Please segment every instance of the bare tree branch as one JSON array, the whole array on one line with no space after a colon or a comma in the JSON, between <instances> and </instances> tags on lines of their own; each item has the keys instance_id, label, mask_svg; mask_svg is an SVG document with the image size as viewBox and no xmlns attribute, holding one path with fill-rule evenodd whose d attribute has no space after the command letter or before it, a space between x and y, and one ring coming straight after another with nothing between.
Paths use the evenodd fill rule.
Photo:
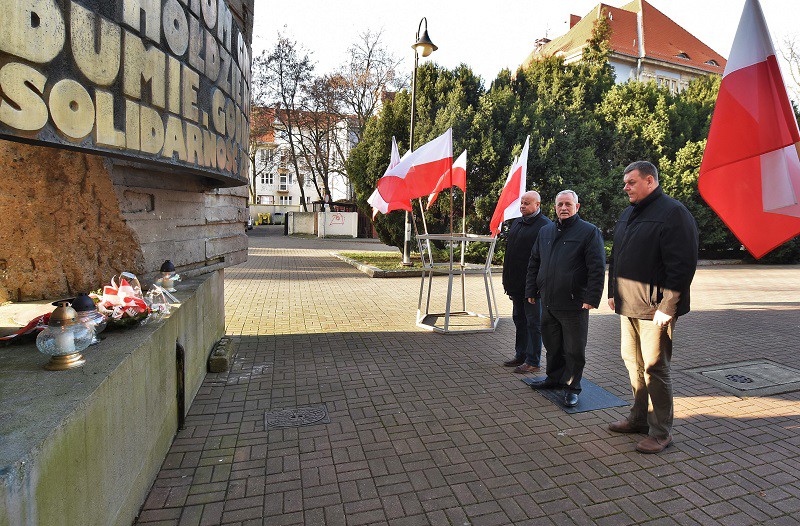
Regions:
<instances>
[{"instance_id":1,"label":"bare tree branch","mask_svg":"<svg viewBox=\"0 0 800 526\"><path fill-rule=\"evenodd\" d=\"M299 185L303 210L307 210L302 174L296 153L299 139L299 124L297 120L306 84L311 81L315 65L306 51L294 41L279 34L277 43L269 53L265 52L255 59L253 67L255 91L261 96L263 101L276 105L275 119L282 129L278 131L284 133L291 153L289 157Z\"/></svg>"},{"instance_id":2,"label":"bare tree branch","mask_svg":"<svg viewBox=\"0 0 800 526\"><path fill-rule=\"evenodd\" d=\"M794 96L795 101L800 101L800 42L798 42L798 35L794 34L784 38L783 45L780 49L781 56L789 63L789 73L792 80L792 85L787 86Z\"/></svg>"},{"instance_id":3,"label":"bare tree branch","mask_svg":"<svg viewBox=\"0 0 800 526\"><path fill-rule=\"evenodd\" d=\"M375 115L387 90L399 90L407 85L407 77L399 74L398 70L401 60L387 50L381 40L382 32L374 32L367 30L359 35L358 40L348 49L349 59L340 71L344 84L342 95L342 106L345 113L354 117L355 133L359 142L362 138L364 129L369 118Z\"/></svg>"}]
</instances>

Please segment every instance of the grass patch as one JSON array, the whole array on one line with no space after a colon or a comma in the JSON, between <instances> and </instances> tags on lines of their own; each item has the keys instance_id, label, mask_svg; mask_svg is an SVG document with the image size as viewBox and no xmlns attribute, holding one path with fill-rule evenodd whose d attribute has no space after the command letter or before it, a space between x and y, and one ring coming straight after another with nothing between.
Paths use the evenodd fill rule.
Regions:
<instances>
[{"instance_id":1,"label":"grass patch","mask_svg":"<svg viewBox=\"0 0 800 526\"><path fill-rule=\"evenodd\" d=\"M414 266L408 267L402 265L402 254L398 252L379 252L339 252L340 255L354 260L364 264L376 267L382 270L401 270L413 268L422 268L421 260L418 254L411 254L411 260Z\"/></svg>"},{"instance_id":2,"label":"grass patch","mask_svg":"<svg viewBox=\"0 0 800 526\"><path fill-rule=\"evenodd\" d=\"M319 236L315 234L301 233L294 233L289 236L293 238L308 239L316 239L323 240L327 239L346 240L351 240L356 239L349 235L327 235L323 238L317 237Z\"/></svg>"}]
</instances>

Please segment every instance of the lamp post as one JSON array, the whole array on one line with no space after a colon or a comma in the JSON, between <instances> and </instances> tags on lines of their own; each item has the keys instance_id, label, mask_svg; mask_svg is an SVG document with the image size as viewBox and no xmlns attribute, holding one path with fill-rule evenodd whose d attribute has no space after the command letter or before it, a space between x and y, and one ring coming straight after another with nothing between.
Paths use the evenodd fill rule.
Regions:
<instances>
[{"instance_id":1,"label":"lamp post","mask_svg":"<svg viewBox=\"0 0 800 526\"><path fill-rule=\"evenodd\" d=\"M416 41L412 48L414 51L414 66L412 80L412 97L410 127L410 136L409 149L413 151L414 141L415 109L416 103L417 75L418 63L420 53L423 57L427 57L439 48L430 40L427 29L427 20L424 16L420 21L415 37ZM403 257L402 264L405 266L411 266L410 254L411 234L411 225L409 219L409 212L405 211L405 226ZM426 29L422 30L423 21Z\"/></svg>"}]
</instances>

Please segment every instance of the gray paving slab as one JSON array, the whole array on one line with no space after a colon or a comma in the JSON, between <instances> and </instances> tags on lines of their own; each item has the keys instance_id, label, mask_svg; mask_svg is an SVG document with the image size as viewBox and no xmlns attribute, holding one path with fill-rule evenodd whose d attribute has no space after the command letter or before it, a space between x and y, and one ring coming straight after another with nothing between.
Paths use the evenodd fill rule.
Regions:
<instances>
[{"instance_id":1,"label":"gray paving slab","mask_svg":"<svg viewBox=\"0 0 800 526\"><path fill-rule=\"evenodd\" d=\"M608 433L605 425L626 415L625 406L569 415L531 390L500 363L512 355L513 325L506 318L493 334L440 335L417 328L414 323L419 282L412 278L372 279L329 254L333 250L386 250L377 242L285 238L278 229L258 227L250 235L249 261L226 271L226 327L235 344L234 366L229 373L209 374L189 412L186 429L179 432L140 515L139 524L503 524L797 524L800 513L800 391L777 395L738 397L688 371L706 366L760 360L800 369L800 266L719 266L699 268L693 289L693 311L678 321L673 365L676 408L675 445L659 456L636 454L636 437ZM619 352L619 320L605 305L591 315L585 377L625 401L632 398ZM325 404L331 423L265 430L265 412ZM480 308L483 288L481 279L469 277L467 302ZM510 301L498 296L502 316L510 316Z\"/></svg>"}]
</instances>

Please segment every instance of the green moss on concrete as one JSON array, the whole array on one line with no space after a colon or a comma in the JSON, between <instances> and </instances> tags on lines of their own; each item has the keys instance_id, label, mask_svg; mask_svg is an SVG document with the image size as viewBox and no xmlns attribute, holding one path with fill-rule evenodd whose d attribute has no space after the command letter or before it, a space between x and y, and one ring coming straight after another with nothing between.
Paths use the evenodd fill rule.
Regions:
<instances>
[{"instance_id":1,"label":"green moss on concrete","mask_svg":"<svg viewBox=\"0 0 800 526\"><path fill-rule=\"evenodd\" d=\"M204 379L207 357L213 345L224 333L224 324L222 271L182 283L178 296L184 303L166 321L138 328L109 334L104 342L86 351L87 364L83 368L60 372L44 371L41 367L47 360L33 348L17 347L0 349L0 381L5 382L0 404L13 408L10 417L0 421L0 434L12 447L0 447L0 526L37 524L130 525L146 496L169 448L177 427L175 344L181 340L186 352L186 402L188 407Z\"/></svg>"}]
</instances>

